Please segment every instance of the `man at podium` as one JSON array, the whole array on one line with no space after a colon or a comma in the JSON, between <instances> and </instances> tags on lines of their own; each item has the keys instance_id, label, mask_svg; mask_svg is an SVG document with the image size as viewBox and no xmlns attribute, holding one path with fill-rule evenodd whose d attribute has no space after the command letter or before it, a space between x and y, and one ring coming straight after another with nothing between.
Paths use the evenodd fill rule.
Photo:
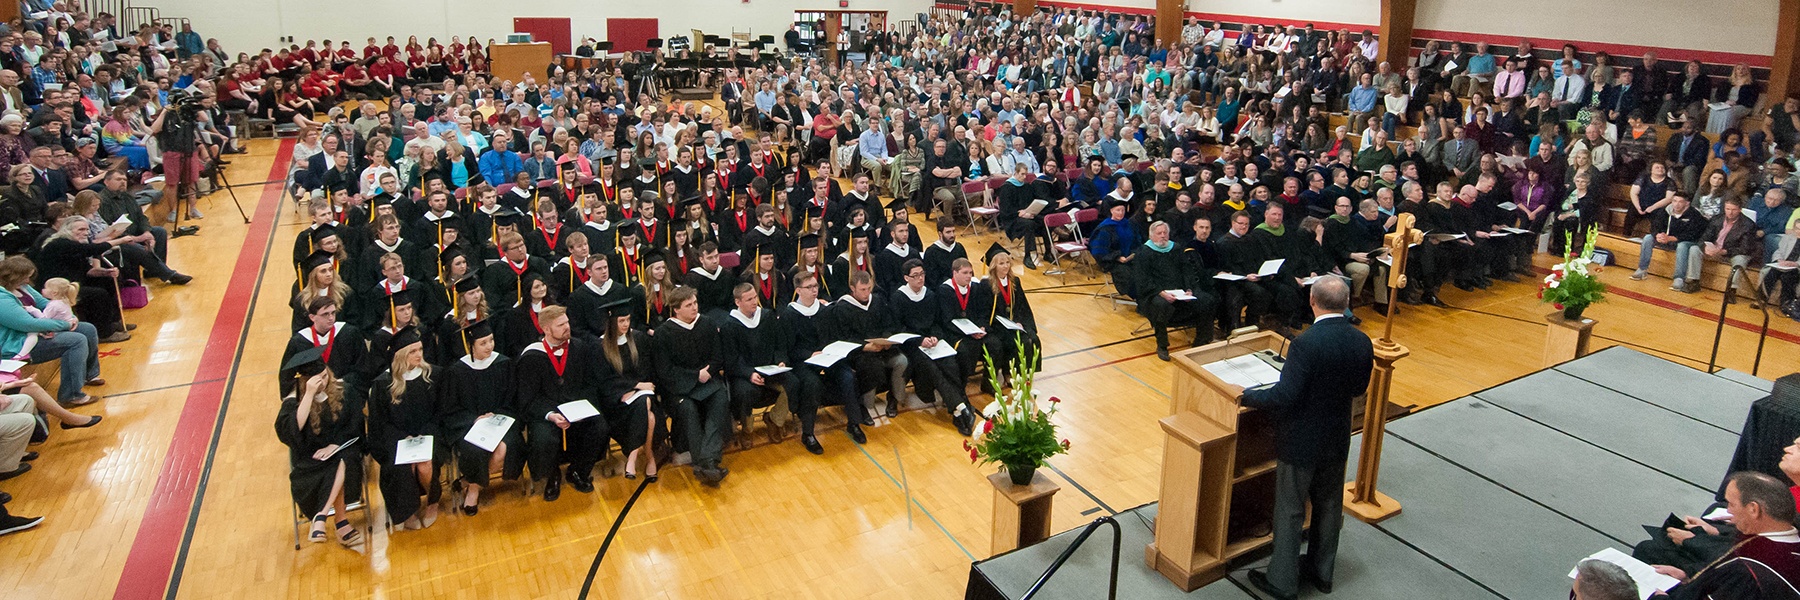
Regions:
<instances>
[{"instance_id":1,"label":"man at podium","mask_svg":"<svg viewBox=\"0 0 1800 600\"><path fill-rule=\"evenodd\" d=\"M1373 363L1372 344L1368 337L1342 317L1349 302L1348 286L1341 278L1326 277L1313 284L1309 298L1315 324L1291 342L1279 382L1267 388L1245 390L1242 405L1268 411L1277 423L1276 501L1273 514L1273 551L1267 571L1251 571L1249 578L1254 586L1279 599L1295 599L1302 576L1323 592L1330 592L1337 544L1342 521L1343 487L1351 433L1352 400L1367 391ZM1308 501L1312 506L1312 524L1306 535L1309 554L1303 565L1300 557L1302 528Z\"/></svg>"}]
</instances>

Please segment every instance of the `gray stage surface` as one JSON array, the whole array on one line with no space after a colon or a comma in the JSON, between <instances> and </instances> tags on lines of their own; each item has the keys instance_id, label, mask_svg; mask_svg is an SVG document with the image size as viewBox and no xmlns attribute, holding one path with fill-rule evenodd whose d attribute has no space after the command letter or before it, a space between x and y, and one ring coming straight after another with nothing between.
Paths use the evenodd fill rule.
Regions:
<instances>
[{"instance_id":1,"label":"gray stage surface","mask_svg":"<svg viewBox=\"0 0 1800 600\"><path fill-rule=\"evenodd\" d=\"M1712 502L1713 489L1725 473L1751 402L1768 395L1771 382L1733 371L1709 374L1623 347L1614 347L1390 422L1379 488L1405 506L1401 514L1376 526L1346 518L1332 599L1537 599L1567 597L1569 569L1581 558L1608 546L1627 551L1644 536L1639 524L1658 524L1667 513L1700 511ZM1234 599L1261 598L1247 582L1247 572L1264 561L1238 565L1227 578L1186 595L1143 564L1143 548L1151 539L1154 503L1117 514L1124 533L1118 598ZM1036 597L1047 599L1104 599L1112 534L1098 531ZM1033 546L976 563L974 568L1008 598L1018 598L1075 536L1072 530ZM1328 598L1303 585L1302 598Z\"/></svg>"}]
</instances>

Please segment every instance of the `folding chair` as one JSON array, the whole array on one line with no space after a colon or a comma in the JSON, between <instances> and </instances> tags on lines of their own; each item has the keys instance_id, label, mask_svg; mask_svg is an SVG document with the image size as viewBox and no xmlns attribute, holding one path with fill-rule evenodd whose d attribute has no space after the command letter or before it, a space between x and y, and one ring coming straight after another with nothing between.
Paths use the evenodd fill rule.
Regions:
<instances>
[{"instance_id":1,"label":"folding chair","mask_svg":"<svg viewBox=\"0 0 1800 600\"><path fill-rule=\"evenodd\" d=\"M1049 236L1058 228L1069 230L1072 235L1070 240L1059 242L1052 240L1050 260L1057 267L1046 271L1045 275L1059 275L1065 285L1067 270L1062 268L1061 259L1066 256L1072 257L1091 256L1079 227L1075 226L1076 221L1070 212L1053 212L1044 215L1045 236Z\"/></svg>"},{"instance_id":2,"label":"folding chair","mask_svg":"<svg viewBox=\"0 0 1800 600\"><path fill-rule=\"evenodd\" d=\"M466 495L466 486L459 490L455 490L455 482L462 479L459 456L461 450L460 443L452 447L452 456L445 468L454 476L447 479L447 483L451 485L454 491L451 495L452 511L460 510ZM528 498L532 496L535 491L535 480L528 476L522 475L517 478L522 497ZM504 473L500 471L490 471L489 476L490 485L484 488L484 492L492 489L496 482L503 482ZM524 448L517 448L509 447L508 452L524 452Z\"/></svg>"},{"instance_id":3,"label":"folding chair","mask_svg":"<svg viewBox=\"0 0 1800 600\"><path fill-rule=\"evenodd\" d=\"M994 204L992 196L985 181L977 180L962 183L959 190L962 197L961 205L965 207L970 225L986 221L988 230L998 230L997 217L1000 211ZM949 214L947 207L945 214Z\"/></svg>"},{"instance_id":4,"label":"folding chair","mask_svg":"<svg viewBox=\"0 0 1800 600\"><path fill-rule=\"evenodd\" d=\"M728 269L735 269L739 267L741 263L741 257L739 252L720 253L719 257L720 267Z\"/></svg>"}]
</instances>

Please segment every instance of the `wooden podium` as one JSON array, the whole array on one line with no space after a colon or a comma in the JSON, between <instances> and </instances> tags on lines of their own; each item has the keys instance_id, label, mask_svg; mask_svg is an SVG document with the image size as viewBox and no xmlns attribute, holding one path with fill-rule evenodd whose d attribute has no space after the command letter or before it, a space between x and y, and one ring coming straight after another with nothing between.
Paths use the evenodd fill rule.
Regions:
<instances>
[{"instance_id":1,"label":"wooden podium","mask_svg":"<svg viewBox=\"0 0 1800 600\"><path fill-rule=\"evenodd\" d=\"M1172 356L1177 369L1170 416L1160 421L1165 437L1159 510L1155 526L1155 541L1146 547L1146 563L1187 592L1224 577L1229 561L1273 542L1271 519L1274 502L1275 440L1274 423L1267 414L1238 405L1242 388L1219 379L1201 365L1266 349L1285 356L1288 340L1272 332L1260 332L1183 351Z\"/></svg>"},{"instance_id":2,"label":"wooden podium","mask_svg":"<svg viewBox=\"0 0 1800 600\"><path fill-rule=\"evenodd\" d=\"M1583 318L1576 320L1566 319L1560 310L1546 315L1545 319L1549 325L1546 336L1546 342L1543 359L1544 365L1549 367L1587 355L1590 351L1591 340L1597 321L1591 318Z\"/></svg>"}]
</instances>

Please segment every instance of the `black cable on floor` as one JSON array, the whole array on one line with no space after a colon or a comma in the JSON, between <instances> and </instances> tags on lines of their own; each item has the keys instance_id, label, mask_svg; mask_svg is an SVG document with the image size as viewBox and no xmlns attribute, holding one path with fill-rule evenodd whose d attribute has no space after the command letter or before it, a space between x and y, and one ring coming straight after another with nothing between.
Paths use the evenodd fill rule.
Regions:
<instances>
[{"instance_id":1,"label":"black cable on floor","mask_svg":"<svg viewBox=\"0 0 1800 600\"><path fill-rule=\"evenodd\" d=\"M621 526L637 501L650 482L650 477L643 477L639 484L613 523L595 557L586 576L578 597L582 600L586 599L601 563L605 555Z\"/></svg>"}]
</instances>

